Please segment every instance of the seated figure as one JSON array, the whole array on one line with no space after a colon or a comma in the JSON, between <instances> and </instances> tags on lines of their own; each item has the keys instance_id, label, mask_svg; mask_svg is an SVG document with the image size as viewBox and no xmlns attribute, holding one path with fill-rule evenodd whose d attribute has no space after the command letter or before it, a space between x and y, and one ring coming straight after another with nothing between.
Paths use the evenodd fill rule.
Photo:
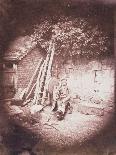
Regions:
<instances>
[{"instance_id":1,"label":"seated figure","mask_svg":"<svg viewBox=\"0 0 116 155\"><path fill-rule=\"evenodd\" d=\"M70 98L71 98L69 89L67 85L67 80L65 79L61 79L60 83L58 83L60 84L54 87L53 96L53 110L57 110L56 115L57 113L57 117L59 120L63 119L68 109L70 109Z\"/></svg>"}]
</instances>

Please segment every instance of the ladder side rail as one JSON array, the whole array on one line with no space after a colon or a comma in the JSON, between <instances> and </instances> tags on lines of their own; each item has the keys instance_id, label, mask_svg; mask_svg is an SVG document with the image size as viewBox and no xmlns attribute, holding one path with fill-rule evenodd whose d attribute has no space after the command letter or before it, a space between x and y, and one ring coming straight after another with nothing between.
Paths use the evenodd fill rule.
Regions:
<instances>
[{"instance_id":1,"label":"ladder side rail","mask_svg":"<svg viewBox=\"0 0 116 155\"><path fill-rule=\"evenodd\" d=\"M34 93L34 97L33 102L36 103L36 99L39 93L39 89L40 83L39 83L42 72L43 68L45 64L45 61L40 68L39 74L37 79L36 86Z\"/></svg>"},{"instance_id":2,"label":"ladder side rail","mask_svg":"<svg viewBox=\"0 0 116 155\"><path fill-rule=\"evenodd\" d=\"M31 89L27 95L25 100L28 100L34 89L36 85L36 83L34 83L34 84L31 88Z\"/></svg>"},{"instance_id":3,"label":"ladder side rail","mask_svg":"<svg viewBox=\"0 0 116 155\"><path fill-rule=\"evenodd\" d=\"M44 87L42 99L41 104L44 104L45 99L46 95L46 89L47 83L51 75L51 70L53 62L54 55L55 51L54 44L53 45L51 55L49 63L47 72L46 79Z\"/></svg>"},{"instance_id":4,"label":"ladder side rail","mask_svg":"<svg viewBox=\"0 0 116 155\"><path fill-rule=\"evenodd\" d=\"M34 103L35 102L37 104L39 98L39 94L40 94L45 82L45 80L47 69L49 62L51 54L51 48L52 44L50 43L49 49L45 62L44 69L42 70L42 74L39 81L38 82L36 92L38 91L38 93L35 93Z\"/></svg>"},{"instance_id":5,"label":"ladder side rail","mask_svg":"<svg viewBox=\"0 0 116 155\"><path fill-rule=\"evenodd\" d=\"M44 67L42 71L42 74L38 82L36 91L39 93L36 93L36 96L35 99L36 97L35 102L37 103L40 96L38 95L40 94L45 82L43 81L45 81L46 71L46 70L48 63L45 63ZM45 61L45 62L50 60L48 59L46 60Z\"/></svg>"},{"instance_id":6,"label":"ladder side rail","mask_svg":"<svg viewBox=\"0 0 116 155\"><path fill-rule=\"evenodd\" d=\"M40 85L41 83L40 87L42 88L42 84L43 85L46 74L48 65L49 63L51 53L52 43L51 41L50 44L49 49L45 62L45 66L43 71L42 74L40 81Z\"/></svg>"},{"instance_id":7,"label":"ladder side rail","mask_svg":"<svg viewBox=\"0 0 116 155\"><path fill-rule=\"evenodd\" d=\"M39 70L41 65L43 61L43 59L41 58L34 72L32 77L31 78L29 83L26 89L25 95L26 95L27 97L30 92L30 90L32 86L34 79L37 74L38 70Z\"/></svg>"}]
</instances>

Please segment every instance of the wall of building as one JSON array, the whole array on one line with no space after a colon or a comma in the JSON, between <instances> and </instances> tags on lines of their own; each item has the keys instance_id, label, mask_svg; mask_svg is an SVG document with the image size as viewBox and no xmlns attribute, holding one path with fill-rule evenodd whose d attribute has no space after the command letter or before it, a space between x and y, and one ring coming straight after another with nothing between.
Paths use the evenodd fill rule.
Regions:
<instances>
[{"instance_id":1,"label":"wall of building","mask_svg":"<svg viewBox=\"0 0 116 155\"><path fill-rule=\"evenodd\" d=\"M63 78L67 78L68 85L71 91L72 97L73 98L79 99L83 101L91 101L98 104L102 101L108 102L108 104L112 103L113 99L114 85L114 61L112 57L106 57L108 58L104 58L96 60L94 59L88 60L84 58L78 59L74 62L70 59L69 59L63 63L63 62L60 58L55 61L54 60L52 74L56 76L60 79ZM31 78L36 67L38 62L42 56L42 52L37 49L35 49L19 62L18 67L18 88L26 88Z\"/></svg>"},{"instance_id":2,"label":"wall of building","mask_svg":"<svg viewBox=\"0 0 116 155\"><path fill-rule=\"evenodd\" d=\"M78 98L84 101L90 101L90 100L98 104L99 103L102 101L108 102L108 104L112 104L114 91L114 61L112 57L106 57L108 58L104 58L96 60L94 59L88 60L84 58L78 59L75 62L75 63L71 60L66 61L60 68L60 69L58 72L58 77L61 78L67 78L68 85L72 93L72 97L74 98Z\"/></svg>"},{"instance_id":3,"label":"wall of building","mask_svg":"<svg viewBox=\"0 0 116 155\"><path fill-rule=\"evenodd\" d=\"M20 62L19 60L17 71L18 83L17 81L18 88L22 88L22 89L26 88L31 78L38 63L40 59L41 58L43 57L42 53L40 49L37 48L35 49L29 53L28 53L26 57L24 57Z\"/></svg>"}]
</instances>

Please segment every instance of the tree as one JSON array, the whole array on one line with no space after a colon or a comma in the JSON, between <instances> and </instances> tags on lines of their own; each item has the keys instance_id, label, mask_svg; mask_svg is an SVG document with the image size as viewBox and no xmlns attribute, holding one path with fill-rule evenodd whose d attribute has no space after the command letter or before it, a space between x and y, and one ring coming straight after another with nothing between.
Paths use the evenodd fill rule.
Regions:
<instances>
[{"instance_id":1,"label":"tree","mask_svg":"<svg viewBox=\"0 0 116 155\"><path fill-rule=\"evenodd\" d=\"M80 55L88 57L92 57L104 54L109 52L110 42L108 34L102 31L101 27L98 25L93 25L88 19L80 18L75 18L75 19L71 17L63 17L59 19L59 21L55 24L53 24L52 21L48 20L46 20L35 26L34 31L34 35L33 33L31 37L32 37L34 41L35 41L42 45L41 46L47 50L48 50L49 45L51 40L54 40L55 48L55 53L58 55L66 56L67 55L71 56Z\"/></svg>"}]
</instances>

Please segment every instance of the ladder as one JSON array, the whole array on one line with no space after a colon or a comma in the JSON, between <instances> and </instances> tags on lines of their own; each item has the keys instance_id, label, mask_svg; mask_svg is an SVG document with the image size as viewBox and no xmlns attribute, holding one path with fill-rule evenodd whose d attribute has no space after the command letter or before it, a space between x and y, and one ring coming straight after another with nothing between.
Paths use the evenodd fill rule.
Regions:
<instances>
[{"instance_id":1,"label":"ladder","mask_svg":"<svg viewBox=\"0 0 116 155\"><path fill-rule=\"evenodd\" d=\"M48 52L46 58L40 68L39 73L37 79L36 85L34 93L33 104L39 104L44 105L45 100L46 96L46 89L47 83L49 79L51 76L51 70L53 62L53 59L55 51L53 39L50 43Z\"/></svg>"}]
</instances>

